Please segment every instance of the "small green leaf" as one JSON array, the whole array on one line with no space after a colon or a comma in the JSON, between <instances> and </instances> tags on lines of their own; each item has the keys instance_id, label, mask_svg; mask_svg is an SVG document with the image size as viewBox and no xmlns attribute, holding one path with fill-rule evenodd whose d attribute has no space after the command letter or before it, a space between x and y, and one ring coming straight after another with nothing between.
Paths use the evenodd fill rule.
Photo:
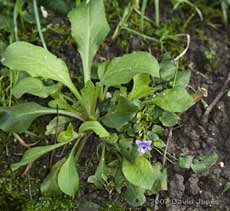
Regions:
<instances>
[{"instance_id":1,"label":"small green leaf","mask_svg":"<svg viewBox=\"0 0 230 211\"><path fill-rule=\"evenodd\" d=\"M94 131L97 135L101 138L109 137L109 134L107 130L97 121L87 121L83 123L82 123L79 129L79 132L82 132L90 130Z\"/></svg>"},{"instance_id":2,"label":"small green leaf","mask_svg":"<svg viewBox=\"0 0 230 211\"><path fill-rule=\"evenodd\" d=\"M175 86L177 86L186 87L189 83L191 75L191 72L189 71L178 71L176 78L176 81Z\"/></svg>"},{"instance_id":3,"label":"small green leaf","mask_svg":"<svg viewBox=\"0 0 230 211\"><path fill-rule=\"evenodd\" d=\"M218 158L218 157L217 153L213 152L209 153L205 155L200 156L194 159L192 164L191 166L192 170L196 173L199 173L207 170L217 162Z\"/></svg>"},{"instance_id":4,"label":"small green leaf","mask_svg":"<svg viewBox=\"0 0 230 211\"><path fill-rule=\"evenodd\" d=\"M47 146L34 147L29 149L25 152L21 161L17 163L15 163L11 165L11 169L14 171L21 167L22 166L26 165L33 162L34 161L43 155L57 148L62 146L67 143L60 143L56 144Z\"/></svg>"},{"instance_id":5,"label":"small green leaf","mask_svg":"<svg viewBox=\"0 0 230 211\"><path fill-rule=\"evenodd\" d=\"M68 3L64 0L55 0L55 2L51 0L52 1L45 1L47 0L43 1L45 0L39 2L39 3L50 10L54 11L55 13L62 14L62 15L66 14L71 6L72 6L70 2Z\"/></svg>"},{"instance_id":6,"label":"small green leaf","mask_svg":"<svg viewBox=\"0 0 230 211\"><path fill-rule=\"evenodd\" d=\"M162 126L168 127L172 127L176 125L177 124L178 124L179 117L174 113L170 112L163 112L162 116L159 117L160 122L164 125Z\"/></svg>"},{"instance_id":7,"label":"small green leaf","mask_svg":"<svg viewBox=\"0 0 230 211\"><path fill-rule=\"evenodd\" d=\"M65 130L65 128L68 122L70 122L70 118L63 116L57 116L59 117L54 117L48 124L46 127L46 130L45 135L53 135L57 133L59 133L64 130Z\"/></svg>"},{"instance_id":8,"label":"small green leaf","mask_svg":"<svg viewBox=\"0 0 230 211\"><path fill-rule=\"evenodd\" d=\"M62 192L72 197L74 197L79 188L79 178L76 167L75 163L74 154L74 148L73 148L70 154L60 169L58 176L58 185Z\"/></svg>"},{"instance_id":9,"label":"small green leaf","mask_svg":"<svg viewBox=\"0 0 230 211\"><path fill-rule=\"evenodd\" d=\"M136 75L144 73L148 74L154 77L159 77L159 66L158 62L153 56L146 52L133 52L135 53L128 54L114 59L109 63L108 64L105 72L101 80L101 83L107 86L118 86L122 84L126 84L127 83Z\"/></svg>"},{"instance_id":10,"label":"small green leaf","mask_svg":"<svg viewBox=\"0 0 230 211\"><path fill-rule=\"evenodd\" d=\"M13 70L22 71L26 72L33 77L42 77L45 79L51 79L60 82L68 87L72 90L74 87L69 74L68 69L65 63L47 50L39 46L34 45L23 41L19 41L14 43L7 47L7 48L3 55L2 63L6 66Z\"/></svg>"},{"instance_id":11,"label":"small green leaf","mask_svg":"<svg viewBox=\"0 0 230 211\"><path fill-rule=\"evenodd\" d=\"M169 61L167 61L160 64L160 75L162 80L167 81L168 81L174 77L177 67L178 66L174 63L176 62Z\"/></svg>"},{"instance_id":12,"label":"small green leaf","mask_svg":"<svg viewBox=\"0 0 230 211\"><path fill-rule=\"evenodd\" d=\"M103 42L109 31L109 26L107 22L106 17L103 0L92 0L87 4L83 2L76 8L71 11L68 15L71 25L72 36L77 44L81 57L83 63L84 75L85 82L90 81L91 69L93 59L99 47Z\"/></svg>"},{"instance_id":13,"label":"small green leaf","mask_svg":"<svg viewBox=\"0 0 230 211\"><path fill-rule=\"evenodd\" d=\"M160 135L163 134L164 130L164 128L158 125L153 125L152 130L152 132Z\"/></svg>"},{"instance_id":14,"label":"small green leaf","mask_svg":"<svg viewBox=\"0 0 230 211\"><path fill-rule=\"evenodd\" d=\"M98 65L97 73L98 77L100 80L101 81L103 77L104 73L105 74L107 67L107 66L109 63L109 61L106 61Z\"/></svg>"},{"instance_id":15,"label":"small green leaf","mask_svg":"<svg viewBox=\"0 0 230 211\"><path fill-rule=\"evenodd\" d=\"M141 156L136 158L134 163L132 163L125 159L123 159L122 168L123 173L126 179L132 184L141 188L146 189L151 189L152 185L153 185L154 179L153 174L154 176L154 170L150 162L145 158Z\"/></svg>"},{"instance_id":16,"label":"small green leaf","mask_svg":"<svg viewBox=\"0 0 230 211\"><path fill-rule=\"evenodd\" d=\"M111 111L108 112L102 119L103 124L111 128L119 128L126 124L135 114L138 110L139 107L138 106L134 101L130 101L127 99L123 97L119 97L118 103L116 107Z\"/></svg>"},{"instance_id":17,"label":"small green leaf","mask_svg":"<svg viewBox=\"0 0 230 211\"><path fill-rule=\"evenodd\" d=\"M138 99L143 97L153 92L154 90L154 88L148 86L150 82L150 80L149 75L145 74L139 74L133 77L134 84L132 89L128 96L128 98L132 100L133 99Z\"/></svg>"},{"instance_id":18,"label":"small green leaf","mask_svg":"<svg viewBox=\"0 0 230 211\"><path fill-rule=\"evenodd\" d=\"M124 192L124 196L126 200L130 205L135 207L136 206L140 206L144 204L146 200L144 193L145 195L145 189L144 189L140 187L135 186L129 183L127 183L127 189L125 193Z\"/></svg>"},{"instance_id":19,"label":"small green leaf","mask_svg":"<svg viewBox=\"0 0 230 211\"><path fill-rule=\"evenodd\" d=\"M57 91L58 90L58 86L57 84L49 86L45 86L41 80L37 78L27 77L25 78L24 78L17 83L13 90L13 94L16 98L20 98L21 96L25 94L29 94L43 98L46 98L51 94Z\"/></svg>"},{"instance_id":20,"label":"small green leaf","mask_svg":"<svg viewBox=\"0 0 230 211\"><path fill-rule=\"evenodd\" d=\"M167 185L168 181L168 177L167 170L165 167L162 171L161 182L161 190L164 191L168 190L168 183Z\"/></svg>"},{"instance_id":21,"label":"small green leaf","mask_svg":"<svg viewBox=\"0 0 230 211\"><path fill-rule=\"evenodd\" d=\"M121 168L118 168L116 173L114 177L115 187L116 190L120 195L122 191L122 189L125 185L127 182L122 172Z\"/></svg>"},{"instance_id":22,"label":"small green leaf","mask_svg":"<svg viewBox=\"0 0 230 211\"><path fill-rule=\"evenodd\" d=\"M129 162L135 161L135 160L138 155L137 145L135 143L134 145L133 139L129 138L122 138L124 139L120 139L118 145L119 143L119 146L122 156L126 158Z\"/></svg>"},{"instance_id":23,"label":"small green leaf","mask_svg":"<svg viewBox=\"0 0 230 211\"><path fill-rule=\"evenodd\" d=\"M85 85L86 86L82 89L81 90L82 98L82 102L87 111L87 112L89 115L93 115L94 114L97 100L96 89L93 83L89 80Z\"/></svg>"},{"instance_id":24,"label":"small green leaf","mask_svg":"<svg viewBox=\"0 0 230 211\"><path fill-rule=\"evenodd\" d=\"M180 87L176 87L174 88L165 90L157 95L154 99L153 98L155 104L161 108L169 112L184 112L194 104L193 99L184 88Z\"/></svg>"},{"instance_id":25,"label":"small green leaf","mask_svg":"<svg viewBox=\"0 0 230 211\"><path fill-rule=\"evenodd\" d=\"M69 111L73 113L77 113L80 116L82 116L82 113L81 115L78 113L81 113L82 109L79 104L79 102L78 102L73 99L72 105L71 103L69 104L65 98L64 95L60 94L58 96L54 96L55 99L50 101L49 100L49 104L48 102L49 107L56 109L58 108L59 109L63 109Z\"/></svg>"},{"instance_id":26,"label":"small green leaf","mask_svg":"<svg viewBox=\"0 0 230 211\"><path fill-rule=\"evenodd\" d=\"M88 182L91 183L93 183L97 188L102 189L104 187L104 183L107 181L108 177L108 169L105 163L105 144L103 144L103 145L100 161L96 171L95 175L93 175L88 178Z\"/></svg>"},{"instance_id":27,"label":"small green leaf","mask_svg":"<svg viewBox=\"0 0 230 211\"><path fill-rule=\"evenodd\" d=\"M79 135L75 132L71 123L70 122L66 130L59 133L57 140L59 142L66 142L74 138L77 138L78 136Z\"/></svg>"},{"instance_id":28,"label":"small green leaf","mask_svg":"<svg viewBox=\"0 0 230 211\"><path fill-rule=\"evenodd\" d=\"M155 194L156 194L160 191L163 190L167 190L168 188L167 182L168 182L167 170L166 168L162 169L161 163L157 162L153 164L154 174L154 182L151 190L150 193Z\"/></svg>"},{"instance_id":29,"label":"small green leaf","mask_svg":"<svg viewBox=\"0 0 230 211\"><path fill-rule=\"evenodd\" d=\"M162 167L160 162L157 162L152 165L153 167L153 173L154 171L153 176L154 179L153 184L151 189L151 193L157 194L161 189L161 180L162 176L161 169Z\"/></svg>"},{"instance_id":30,"label":"small green leaf","mask_svg":"<svg viewBox=\"0 0 230 211\"><path fill-rule=\"evenodd\" d=\"M181 168L190 169L192 164L193 158L193 156L189 155L183 155L179 156L178 160L178 164Z\"/></svg>"},{"instance_id":31,"label":"small green leaf","mask_svg":"<svg viewBox=\"0 0 230 211\"><path fill-rule=\"evenodd\" d=\"M228 182L224 185L224 189L223 192L225 192L229 190L230 190L230 182Z\"/></svg>"},{"instance_id":32,"label":"small green leaf","mask_svg":"<svg viewBox=\"0 0 230 211\"><path fill-rule=\"evenodd\" d=\"M56 110L41 106L39 104L33 103L23 103L21 104L10 107L0 107L0 129L4 130L6 132L19 132L17 133L25 132L30 126L33 121L34 120L39 117L43 115L56 113Z\"/></svg>"},{"instance_id":33,"label":"small green leaf","mask_svg":"<svg viewBox=\"0 0 230 211\"><path fill-rule=\"evenodd\" d=\"M165 144L162 139L158 138L156 139L154 139L153 142L153 146L159 149L164 149L166 145Z\"/></svg>"},{"instance_id":34,"label":"small green leaf","mask_svg":"<svg viewBox=\"0 0 230 211\"><path fill-rule=\"evenodd\" d=\"M54 164L50 172L46 178L44 180L41 185L40 189L43 194L50 195L57 195L61 194L61 191L58 185L58 174L61 167L65 161L67 159L63 158Z\"/></svg>"}]
</instances>

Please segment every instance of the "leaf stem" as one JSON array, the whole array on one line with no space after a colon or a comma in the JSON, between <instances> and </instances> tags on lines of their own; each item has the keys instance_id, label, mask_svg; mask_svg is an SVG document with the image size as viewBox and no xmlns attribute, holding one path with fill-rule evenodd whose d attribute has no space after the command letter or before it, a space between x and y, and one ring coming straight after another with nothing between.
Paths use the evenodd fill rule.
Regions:
<instances>
[{"instance_id":1,"label":"leaf stem","mask_svg":"<svg viewBox=\"0 0 230 211\"><path fill-rule=\"evenodd\" d=\"M73 85L69 86L69 88L71 91L80 102L81 102L82 97L81 96L79 92L76 87L72 84Z\"/></svg>"},{"instance_id":2,"label":"leaf stem","mask_svg":"<svg viewBox=\"0 0 230 211\"><path fill-rule=\"evenodd\" d=\"M83 149L88 138L91 134L90 132L89 134L85 136L82 140L79 140L79 143L81 141L80 145L77 152L75 156L75 161L77 162Z\"/></svg>"},{"instance_id":3,"label":"leaf stem","mask_svg":"<svg viewBox=\"0 0 230 211\"><path fill-rule=\"evenodd\" d=\"M149 40L154 42L159 43L159 40L153 37L151 37L142 33L139 32L130 28L123 26L120 28L123 30L125 30L135 35L142 37L144 39Z\"/></svg>"},{"instance_id":4,"label":"leaf stem","mask_svg":"<svg viewBox=\"0 0 230 211\"><path fill-rule=\"evenodd\" d=\"M162 168L164 168L166 163L167 153L168 148L170 140L171 140L172 136L172 134L173 128L170 128L169 130L168 137L166 143L166 145L163 157Z\"/></svg>"},{"instance_id":5,"label":"leaf stem","mask_svg":"<svg viewBox=\"0 0 230 211\"><path fill-rule=\"evenodd\" d=\"M59 110L59 114L60 114L72 117L78 119L82 121L84 121L84 118L79 114L78 114L71 112L63 110ZM55 112L52 112L56 114L57 112L57 110L55 109L52 110Z\"/></svg>"}]
</instances>

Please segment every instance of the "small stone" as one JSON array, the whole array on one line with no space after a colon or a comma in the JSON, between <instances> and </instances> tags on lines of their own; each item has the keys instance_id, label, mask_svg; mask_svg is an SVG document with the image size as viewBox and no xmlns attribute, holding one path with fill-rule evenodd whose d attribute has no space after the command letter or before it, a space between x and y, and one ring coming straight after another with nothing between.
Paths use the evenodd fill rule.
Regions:
<instances>
[{"instance_id":1,"label":"small stone","mask_svg":"<svg viewBox=\"0 0 230 211\"><path fill-rule=\"evenodd\" d=\"M197 175L195 174L193 174L189 179L189 183L190 193L191 191L192 195L196 195L200 193L201 190L200 189L199 184L198 186L199 179Z\"/></svg>"},{"instance_id":2,"label":"small stone","mask_svg":"<svg viewBox=\"0 0 230 211\"><path fill-rule=\"evenodd\" d=\"M106 99L112 98L112 94L109 92L107 92L106 95Z\"/></svg>"},{"instance_id":3,"label":"small stone","mask_svg":"<svg viewBox=\"0 0 230 211\"><path fill-rule=\"evenodd\" d=\"M44 6L40 6L41 11L42 15L43 18L47 18L48 17L48 13Z\"/></svg>"},{"instance_id":4,"label":"small stone","mask_svg":"<svg viewBox=\"0 0 230 211\"><path fill-rule=\"evenodd\" d=\"M224 162L220 161L222 162L219 162L219 164L220 168L224 168L225 165Z\"/></svg>"}]
</instances>

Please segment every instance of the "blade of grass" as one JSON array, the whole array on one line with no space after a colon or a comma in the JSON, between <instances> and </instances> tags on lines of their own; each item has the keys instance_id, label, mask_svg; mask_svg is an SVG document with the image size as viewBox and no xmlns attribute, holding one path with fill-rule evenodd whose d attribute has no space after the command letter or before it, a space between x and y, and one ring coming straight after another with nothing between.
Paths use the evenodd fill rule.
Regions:
<instances>
[{"instance_id":1,"label":"blade of grass","mask_svg":"<svg viewBox=\"0 0 230 211\"><path fill-rule=\"evenodd\" d=\"M43 35L41 28L41 26L39 16L37 4L37 1L35 0L33 0L33 6L35 15L36 23L40 39L44 48L47 50L47 48Z\"/></svg>"},{"instance_id":2,"label":"blade of grass","mask_svg":"<svg viewBox=\"0 0 230 211\"><path fill-rule=\"evenodd\" d=\"M160 23L160 19L159 4L159 0L154 0L155 14L155 23L158 28Z\"/></svg>"},{"instance_id":3,"label":"blade of grass","mask_svg":"<svg viewBox=\"0 0 230 211\"><path fill-rule=\"evenodd\" d=\"M122 27L126 24L134 8L134 5L131 3L129 3L127 7L125 9L121 19L116 28L113 34L112 39L113 40L115 40L118 36Z\"/></svg>"},{"instance_id":4,"label":"blade of grass","mask_svg":"<svg viewBox=\"0 0 230 211\"><path fill-rule=\"evenodd\" d=\"M225 1L221 1L221 7L223 16L224 24L226 24L227 26L228 20L227 9L227 5Z\"/></svg>"},{"instance_id":5,"label":"blade of grass","mask_svg":"<svg viewBox=\"0 0 230 211\"><path fill-rule=\"evenodd\" d=\"M145 11L147 6L148 0L144 0L142 1L141 12L141 19L140 20L141 30L143 33L144 27L144 21Z\"/></svg>"}]
</instances>

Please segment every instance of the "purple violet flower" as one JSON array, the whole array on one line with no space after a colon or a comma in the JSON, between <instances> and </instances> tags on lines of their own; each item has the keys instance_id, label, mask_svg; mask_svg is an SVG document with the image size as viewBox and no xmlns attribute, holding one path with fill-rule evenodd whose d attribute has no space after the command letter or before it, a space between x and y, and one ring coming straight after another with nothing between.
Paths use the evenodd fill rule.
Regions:
<instances>
[{"instance_id":1,"label":"purple violet flower","mask_svg":"<svg viewBox=\"0 0 230 211\"><path fill-rule=\"evenodd\" d=\"M138 152L142 155L148 151L152 150L151 149L151 147L152 141L147 141L143 140L145 141L137 140L135 142L138 147Z\"/></svg>"}]
</instances>

